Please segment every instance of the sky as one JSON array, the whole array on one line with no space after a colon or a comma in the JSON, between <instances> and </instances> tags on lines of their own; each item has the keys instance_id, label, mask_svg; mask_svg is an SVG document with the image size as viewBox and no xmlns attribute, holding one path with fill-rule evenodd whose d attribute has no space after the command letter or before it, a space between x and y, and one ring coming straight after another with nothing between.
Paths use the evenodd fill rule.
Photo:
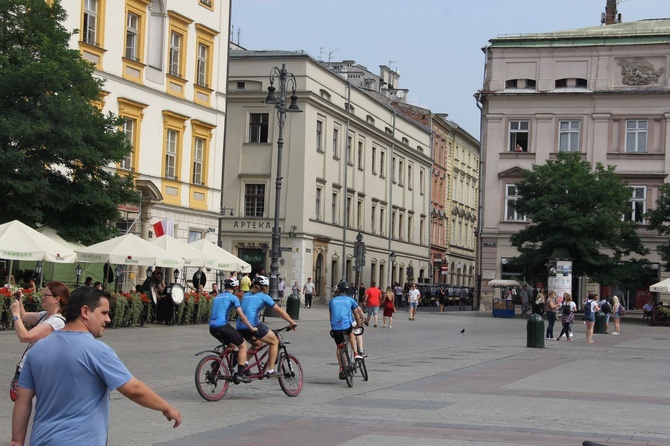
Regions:
<instances>
[{"instance_id":1,"label":"sky","mask_svg":"<svg viewBox=\"0 0 670 446\"><path fill-rule=\"evenodd\" d=\"M248 50L303 50L316 59L327 61L353 60L379 75L379 65L386 65L400 73L399 87L409 89L407 102L430 110L435 113L448 113L449 119L480 140L480 114L473 96L482 86L485 60L482 50L492 38L508 34L540 33L595 26L600 26L601 13L605 11L606 0L280 0L232 0L232 40ZM617 6L623 22L654 18L670 18L670 0L620 0Z\"/></svg>"}]
</instances>

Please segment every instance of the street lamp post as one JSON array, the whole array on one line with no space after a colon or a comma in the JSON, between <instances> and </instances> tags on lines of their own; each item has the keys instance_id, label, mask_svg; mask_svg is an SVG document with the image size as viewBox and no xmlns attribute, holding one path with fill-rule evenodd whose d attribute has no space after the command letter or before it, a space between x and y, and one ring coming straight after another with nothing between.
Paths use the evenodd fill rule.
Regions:
<instances>
[{"instance_id":1,"label":"street lamp post","mask_svg":"<svg viewBox=\"0 0 670 446\"><path fill-rule=\"evenodd\" d=\"M390 277L388 285L389 286L393 287L394 286L393 282L395 269L394 268L397 255L395 251L392 251L389 255L390 262L389 269L389 277Z\"/></svg>"},{"instance_id":2,"label":"street lamp post","mask_svg":"<svg viewBox=\"0 0 670 446\"><path fill-rule=\"evenodd\" d=\"M38 288L41 288L42 280L42 275L43 265L41 259L36 262L35 268L35 272L37 276L38 282Z\"/></svg>"},{"instance_id":3,"label":"street lamp post","mask_svg":"<svg viewBox=\"0 0 670 446\"><path fill-rule=\"evenodd\" d=\"M83 272L83 270L80 264L79 263L75 269L76 279L76 288L79 288L80 278Z\"/></svg>"},{"instance_id":4,"label":"street lamp post","mask_svg":"<svg viewBox=\"0 0 670 446\"><path fill-rule=\"evenodd\" d=\"M277 157L277 166L275 186L276 190L275 198L274 217L272 232L272 238L269 294L275 301L279 301L278 285L279 267L279 260L281 248L281 230L279 222L280 199L282 180L282 153L284 142L284 130L286 115L288 113L300 112L297 102L296 88L297 84L295 76L287 71L283 63L281 69L277 67L272 68L269 75L270 83L265 103L269 105L274 105L277 112L278 124ZM290 105L286 105L287 84L291 88ZM278 79L279 87L279 96L275 97L275 91L274 82Z\"/></svg>"}]
</instances>

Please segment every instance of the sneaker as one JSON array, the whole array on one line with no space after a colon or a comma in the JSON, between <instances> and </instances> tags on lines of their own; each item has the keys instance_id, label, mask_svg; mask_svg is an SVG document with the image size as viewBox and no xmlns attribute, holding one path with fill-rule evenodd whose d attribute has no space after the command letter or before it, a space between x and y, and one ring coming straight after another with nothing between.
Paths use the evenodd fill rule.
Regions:
<instances>
[{"instance_id":1,"label":"sneaker","mask_svg":"<svg viewBox=\"0 0 670 446\"><path fill-rule=\"evenodd\" d=\"M573 338L572 337L568 337L567 340L568 341L573 341Z\"/></svg>"},{"instance_id":2,"label":"sneaker","mask_svg":"<svg viewBox=\"0 0 670 446\"><path fill-rule=\"evenodd\" d=\"M560 338L555 338L556 341L560 341L561 338L559 337Z\"/></svg>"},{"instance_id":3,"label":"sneaker","mask_svg":"<svg viewBox=\"0 0 670 446\"><path fill-rule=\"evenodd\" d=\"M251 379L243 375L240 375L237 374L233 375L233 380L234 384L245 383L250 383L251 381Z\"/></svg>"},{"instance_id":4,"label":"sneaker","mask_svg":"<svg viewBox=\"0 0 670 446\"><path fill-rule=\"evenodd\" d=\"M368 321L364 321L365 326L369 326L369 325Z\"/></svg>"},{"instance_id":5,"label":"sneaker","mask_svg":"<svg viewBox=\"0 0 670 446\"><path fill-rule=\"evenodd\" d=\"M573 333L569 333L568 337L572 338L573 337Z\"/></svg>"},{"instance_id":6,"label":"sneaker","mask_svg":"<svg viewBox=\"0 0 670 446\"><path fill-rule=\"evenodd\" d=\"M283 377L283 373L280 372L275 370L275 371L270 372L266 372L265 375L266 378L276 378Z\"/></svg>"},{"instance_id":7,"label":"sneaker","mask_svg":"<svg viewBox=\"0 0 670 446\"><path fill-rule=\"evenodd\" d=\"M390 324L388 328L391 329L392 327Z\"/></svg>"},{"instance_id":8,"label":"sneaker","mask_svg":"<svg viewBox=\"0 0 670 446\"><path fill-rule=\"evenodd\" d=\"M346 379L346 375L344 371L342 369L339 373L339 378L340 380L344 380Z\"/></svg>"},{"instance_id":9,"label":"sneaker","mask_svg":"<svg viewBox=\"0 0 670 446\"><path fill-rule=\"evenodd\" d=\"M376 328L377 326L377 324L374 324L373 327Z\"/></svg>"},{"instance_id":10,"label":"sneaker","mask_svg":"<svg viewBox=\"0 0 670 446\"><path fill-rule=\"evenodd\" d=\"M612 335L619 335L619 333L617 332L613 332Z\"/></svg>"},{"instance_id":11,"label":"sneaker","mask_svg":"<svg viewBox=\"0 0 670 446\"><path fill-rule=\"evenodd\" d=\"M384 324L383 323L382 328L386 328L386 325Z\"/></svg>"},{"instance_id":12,"label":"sneaker","mask_svg":"<svg viewBox=\"0 0 670 446\"><path fill-rule=\"evenodd\" d=\"M364 350L362 350L358 352L358 355L362 356L364 358L368 356Z\"/></svg>"},{"instance_id":13,"label":"sneaker","mask_svg":"<svg viewBox=\"0 0 670 446\"><path fill-rule=\"evenodd\" d=\"M355 360L363 359L363 355L362 357L361 353L356 353L354 357Z\"/></svg>"}]
</instances>

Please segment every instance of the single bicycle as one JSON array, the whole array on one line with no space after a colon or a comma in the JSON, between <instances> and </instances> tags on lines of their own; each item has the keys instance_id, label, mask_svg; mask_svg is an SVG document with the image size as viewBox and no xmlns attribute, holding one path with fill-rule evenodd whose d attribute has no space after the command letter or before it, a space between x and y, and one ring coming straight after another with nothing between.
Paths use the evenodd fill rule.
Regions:
<instances>
[{"instance_id":1,"label":"single bicycle","mask_svg":"<svg viewBox=\"0 0 670 446\"><path fill-rule=\"evenodd\" d=\"M220 344L215 349L202 351L194 355L199 356L206 353L212 353L200 359L195 372L195 386L202 398L208 401L218 401L225 396L237 370L237 351L234 347L230 347ZM283 340L282 332L291 330L291 325L282 328L273 330L279 341L279 349L275 368L283 375L278 378L280 387L287 396L294 397L301 392L303 385L303 373L301 365L297 358L288 352L286 346L291 343ZM258 348L253 348L248 351L249 364L245 367L244 372L247 377L253 380L261 380L265 378L265 373L268 369L267 361L270 350L267 343Z\"/></svg>"},{"instance_id":2,"label":"single bicycle","mask_svg":"<svg viewBox=\"0 0 670 446\"><path fill-rule=\"evenodd\" d=\"M352 387L354 383L353 378L355 373L360 372L364 381L368 381L368 373L364 357L355 358L353 354L348 347L349 341L347 337L345 337L345 341L337 345L338 353L345 378L348 387ZM362 327L357 327L353 329L354 336L360 336L363 334L364 328ZM331 337L334 337L332 329L331 331Z\"/></svg>"}]
</instances>

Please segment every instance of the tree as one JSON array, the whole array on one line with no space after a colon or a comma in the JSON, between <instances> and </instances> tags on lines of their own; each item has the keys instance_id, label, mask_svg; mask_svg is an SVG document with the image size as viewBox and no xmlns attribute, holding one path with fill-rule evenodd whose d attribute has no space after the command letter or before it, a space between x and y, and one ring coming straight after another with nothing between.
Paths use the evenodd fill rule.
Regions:
<instances>
[{"instance_id":1,"label":"tree","mask_svg":"<svg viewBox=\"0 0 670 446\"><path fill-rule=\"evenodd\" d=\"M31 0L0 0L0 126L0 165L3 169L0 179L0 221L20 220L31 226L48 225L59 231L64 238L88 244L106 239L115 234L114 224L119 218L118 204L137 203L140 197L134 189L132 178L119 176L110 166L126 157L131 148L120 128L122 121L111 114L104 115L96 104L100 102L102 81L94 77L92 65L81 58L78 51L68 47L71 34L61 25L67 16L59 1Z\"/></svg>"},{"instance_id":2,"label":"tree","mask_svg":"<svg viewBox=\"0 0 670 446\"><path fill-rule=\"evenodd\" d=\"M572 257L574 274L587 276L600 283L615 285L622 284L630 288L640 286L640 282L651 270L646 259L634 255L645 256L648 251L642 244L636 232L637 224L629 219L631 209L630 204L631 190L615 172L615 167L597 163L593 171L591 163L581 160L580 155L559 152L556 160L550 160L544 165L534 165L532 169L523 172L521 181L516 184L519 197L515 203L515 209L529 220L529 224L522 230L511 236L512 245L521 253L511 263L521 265L533 276L544 276L547 272L546 265L555 248L566 248Z\"/></svg>"},{"instance_id":3,"label":"tree","mask_svg":"<svg viewBox=\"0 0 670 446\"><path fill-rule=\"evenodd\" d=\"M648 211L646 217L649 224L649 228L656 231L662 236L670 236L670 184L665 183L659 189L659 197L656 202L656 206L653 210ZM656 248L662 261L664 262L664 269L670 272L670 240L665 243L660 245Z\"/></svg>"}]
</instances>

